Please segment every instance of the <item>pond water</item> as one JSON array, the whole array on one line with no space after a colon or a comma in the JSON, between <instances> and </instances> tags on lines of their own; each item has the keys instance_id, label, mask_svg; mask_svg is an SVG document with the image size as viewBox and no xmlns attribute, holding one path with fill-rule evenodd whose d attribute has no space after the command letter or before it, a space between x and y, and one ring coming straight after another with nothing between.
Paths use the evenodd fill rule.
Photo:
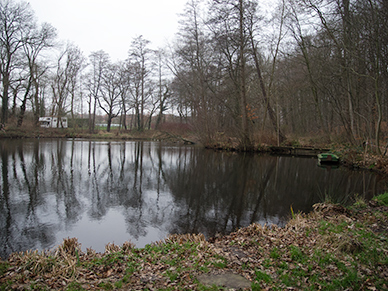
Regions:
<instances>
[{"instance_id":1,"label":"pond water","mask_svg":"<svg viewBox=\"0 0 388 291\"><path fill-rule=\"evenodd\" d=\"M251 154L216 152L193 146L177 146L154 142L69 140L63 139L38 139L34 140L0 140L1 157L0 164L0 257L6 258L10 253L30 249L51 249L68 237L77 237L84 250L90 247L102 253L106 244L110 242L120 245L127 240L139 247L165 238L169 233L202 233L208 237L221 233L226 233L255 222L262 223L284 225L290 216L290 205L294 211L309 212L314 203L321 202L327 196L336 201L342 202L351 201L355 194L368 199L386 189L387 180L373 173L351 171L345 168L319 168L315 158L299 158Z\"/></svg>"}]
</instances>

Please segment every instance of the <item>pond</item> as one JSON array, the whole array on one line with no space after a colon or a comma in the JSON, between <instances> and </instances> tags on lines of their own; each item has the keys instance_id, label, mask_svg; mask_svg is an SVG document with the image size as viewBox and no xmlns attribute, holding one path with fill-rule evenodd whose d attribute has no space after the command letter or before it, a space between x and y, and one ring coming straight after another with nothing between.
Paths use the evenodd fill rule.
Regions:
<instances>
[{"instance_id":1,"label":"pond","mask_svg":"<svg viewBox=\"0 0 388 291\"><path fill-rule=\"evenodd\" d=\"M314 203L321 202L327 197L339 202L351 202L355 195L368 199L386 190L387 180L379 175L365 171L351 171L346 168L319 168L315 158L304 158L223 152L217 152L194 146L169 145L158 142L110 141L97 141L70 139L37 139L33 140L0 140L1 157L0 164L0 257L6 258L10 253L30 249L50 249L58 245L67 237L77 237L84 251L89 247L101 253L108 242L119 245L128 240L138 247L166 238L170 233L202 233L207 237L229 232L252 223L285 225L290 216L290 207L295 212L310 212Z\"/></svg>"}]
</instances>

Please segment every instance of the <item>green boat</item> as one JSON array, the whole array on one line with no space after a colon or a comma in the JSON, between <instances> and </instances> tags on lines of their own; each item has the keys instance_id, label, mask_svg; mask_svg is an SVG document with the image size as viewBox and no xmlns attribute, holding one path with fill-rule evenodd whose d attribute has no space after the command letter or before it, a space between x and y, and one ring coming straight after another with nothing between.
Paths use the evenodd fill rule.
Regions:
<instances>
[{"instance_id":1,"label":"green boat","mask_svg":"<svg viewBox=\"0 0 388 291\"><path fill-rule=\"evenodd\" d=\"M339 159L340 160L338 156L332 153L321 153L317 155L320 163L339 163Z\"/></svg>"}]
</instances>

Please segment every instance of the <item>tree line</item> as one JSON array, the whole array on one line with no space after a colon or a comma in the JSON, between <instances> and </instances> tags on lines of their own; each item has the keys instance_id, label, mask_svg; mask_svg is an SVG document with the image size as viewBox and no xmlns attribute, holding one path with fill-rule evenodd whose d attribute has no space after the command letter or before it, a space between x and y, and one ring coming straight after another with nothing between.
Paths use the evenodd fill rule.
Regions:
<instances>
[{"instance_id":1,"label":"tree line","mask_svg":"<svg viewBox=\"0 0 388 291\"><path fill-rule=\"evenodd\" d=\"M141 131L152 126L159 127L167 111L179 116L181 121L190 124L203 143L211 143L223 136L235 138L242 149L248 149L270 137L271 141L281 143L288 137L305 135L320 138L326 141L337 140L354 144L373 143L376 151L380 152L380 143L386 139L387 130L388 32L388 2L383 0L279 0L271 13L265 13L257 0L189 0L180 18L180 25L173 43L164 49L152 50L149 41L141 36L134 37L126 60L112 62L105 51L96 51L85 57L78 47L72 44L60 48L57 43L55 28L48 24L38 24L28 3L9 0L0 0L1 25L0 50L1 63L0 68L2 102L1 122L6 124L11 116L21 126L27 109L32 112L36 123L42 114L73 117L80 113L87 113L90 131L94 131L96 114L103 112L107 116L108 131L113 118L119 117L122 127L127 128L129 119L134 128Z\"/></svg>"},{"instance_id":2,"label":"tree line","mask_svg":"<svg viewBox=\"0 0 388 291\"><path fill-rule=\"evenodd\" d=\"M129 49L128 58L122 61L112 62L108 53L101 50L92 52L87 58L75 44L61 45L57 38L56 29L49 24L45 23L39 25L29 4L23 1L19 2L12 0L0 0L0 21L1 29L0 44L1 107L1 124L16 120L17 126L22 126L27 109L33 113L33 123L38 124L39 116L69 116L73 119L83 113L88 116L90 132L94 130L97 114L104 114L107 118L107 128L109 132L113 118L120 117L122 125L126 128L127 114L132 111L135 117L133 122L135 129L142 130L150 126L153 115L157 117L156 127L161 122L163 113L168 109L167 99L169 92L162 51L156 51L149 48L149 41L140 36L134 38Z\"/></svg>"}]
</instances>

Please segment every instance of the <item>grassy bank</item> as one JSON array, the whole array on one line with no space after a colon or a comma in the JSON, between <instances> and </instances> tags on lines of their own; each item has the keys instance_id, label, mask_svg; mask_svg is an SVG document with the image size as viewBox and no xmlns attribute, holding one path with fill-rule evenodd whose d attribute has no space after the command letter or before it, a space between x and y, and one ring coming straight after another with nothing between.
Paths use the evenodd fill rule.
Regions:
<instances>
[{"instance_id":1,"label":"grassy bank","mask_svg":"<svg viewBox=\"0 0 388 291\"><path fill-rule=\"evenodd\" d=\"M87 129L77 129L67 128L67 129L27 127L23 128L7 127L5 131L0 131L0 139L14 139L37 138L78 138L98 140L136 140L165 141L173 143L190 144L198 143L196 139L192 134L183 135L179 132L170 132L155 130L146 130L142 131L132 130L124 130L114 129L109 132L103 129L97 130L93 133L89 133Z\"/></svg>"},{"instance_id":2,"label":"grassy bank","mask_svg":"<svg viewBox=\"0 0 388 291\"><path fill-rule=\"evenodd\" d=\"M134 138L151 139L158 132L152 131L146 131L142 132L134 131L120 131L116 129L112 130L110 133L105 130L99 130L94 133L90 133L85 129L75 129L69 128L65 129L55 128L43 128L31 127L19 128L9 127L4 131L0 131L0 138L79 138L102 139L129 139Z\"/></svg>"},{"instance_id":3,"label":"grassy bank","mask_svg":"<svg viewBox=\"0 0 388 291\"><path fill-rule=\"evenodd\" d=\"M231 288L242 288L256 290L291 290L295 289L312 290L388 290L388 192L367 203L361 200L348 208L330 204L316 204L312 213L305 215L296 213L284 228L254 224L230 234L206 240L202 235L173 235L163 241L138 249L128 242L120 246L108 244L105 253L97 253L92 250L82 251L76 239L67 239L53 251L41 252L35 251L13 254L6 260L0 262L0 290L17 289L21 290L32 289L48 290L52 289L73 290L87 290L91 289L112 290L220 290ZM227 281L219 281L219 274L226 274L230 279L233 274L238 275L243 281L240 286L235 279L234 286L229 286ZM202 280L205 274L210 280ZM219 283L209 286L207 282Z\"/></svg>"}]
</instances>

